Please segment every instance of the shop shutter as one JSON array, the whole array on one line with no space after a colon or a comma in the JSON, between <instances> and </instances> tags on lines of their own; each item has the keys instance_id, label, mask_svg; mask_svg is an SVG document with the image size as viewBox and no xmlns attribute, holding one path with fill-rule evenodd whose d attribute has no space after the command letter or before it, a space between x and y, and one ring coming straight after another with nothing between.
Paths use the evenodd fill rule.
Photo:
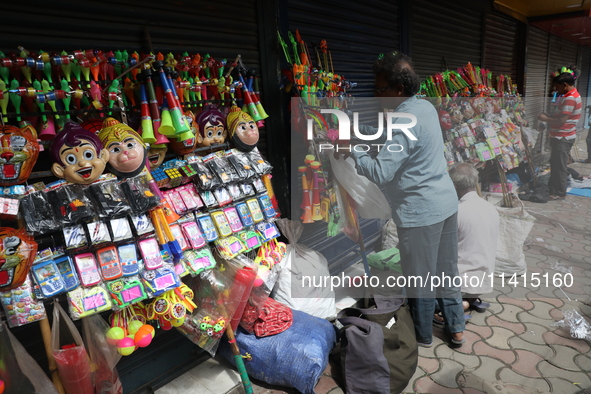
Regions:
<instances>
[{"instance_id":1,"label":"shop shutter","mask_svg":"<svg viewBox=\"0 0 591 394\"><path fill-rule=\"evenodd\" d=\"M483 67L489 70L493 73L493 78L501 74L509 75L514 83L517 83L518 45L518 21L515 19L501 13L493 12L486 15L485 30L485 38ZM492 84L496 84L495 79Z\"/></svg>"},{"instance_id":2,"label":"shop shutter","mask_svg":"<svg viewBox=\"0 0 591 394\"><path fill-rule=\"evenodd\" d=\"M262 67L257 6L260 2L253 0L220 0L213 2L140 1L136 0L116 1L111 0L76 3L64 0L46 1L32 0L25 2L5 2L2 7L2 16L0 49L8 56L12 51L18 55L18 46L37 52L41 49L48 51L70 51L79 49L122 50L144 52L181 53L185 51L191 54L209 54L216 59L226 58L230 62L240 53L245 66L260 71ZM152 344L121 360L117 366L126 393L148 393L197 365L210 356L174 329L169 331L159 330ZM46 371L47 362L38 324L34 323L11 330ZM268 151L265 130L261 129L259 148L263 154ZM265 84L262 79L262 102L264 103ZM276 31L275 20L271 20L272 31ZM50 306L47 313L51 316ZM274 1L270 6L275 7Z\"/></svg>"},{"instance_id":3,"label":"shop shutter","mask_svg":"<svg viewBox=\"0 0 591 394\"><path fill-rule=\"evenodd\" d=\"M553 35L550 35L550 44L548 57L550 74L551 73L564 66L577 65L578 56L578 45L574 43ZM551 77L550 75L548 81L551 82Z\"/></svg>"},{"instance_id":4,"label":"shop shutter","mask_svg":"<svg viewBox=\"0 0 591 394\"><path fill-rule=\"evenodd\" d=\"M579 68L580 72L579 77L576 82L576 86L582 98L583 102L583 106L584 112L578 124L578 128L582 128L587 127L587 117L585 116L586 112L585 108L590 104L589 97L589 87L591 68L591 48L584 46L579 46L579 60L577 64Z\"/></svg>"},{"instance_id":5,"label":"shop shutter","mask_svg":"<svg viewBox=\"0 0 591 394\"><path fill-rule=\"evenodd\" d=\"M356 82L358 86L350 91L355 97L373 97L374 79L371 70L371 63L377 58L378 54L399 49L399 33L398 6L397 2L381 0L372 2L371 6L358 2L346 2L334 0L324 0L311 2L303 0L288 0L289 31L295 32L297 28L303 40L307 42L315 65L317 66L315 48L324 38L332 55L332 60L335 72L346 77L349 81Z\"/></svg>"},{"instance_id":6,"label":"shop shutter","mask_svg":"<svg viewBox=\"0 0 591 394\"><path fill-rule=\"evenodd\" d=\"M399 14L398 2L381 0L372 2L371 6L357 2L345 2L334 0L323 0L312 2L301 0L287 0L287 26L285 32L290 31L295 34L296 28L307 44L315 66L317 65L315 48L323 39L327 41L329 51L331 52L334 71L358 85L349 92L356 97L374 97L374 76L370 67L379 54L400 49ZM299 242L322 253L328 259L331 275L341 272L352 264L361 260L358 253L359 247L343 234L328 238L326 235L327 227L326 223L305 224L305 230ZM360 224L364 240L369 252L373 243L379 237L380 225L377 220L362 220ZM305 146L294 147L294 158L305 156ZM295 208L292 212L293 219L298 219L302 211ZM292 174L292 186L301 184L296 175ZM298 200L299 191L292 190L292 199Z\"/></svg>"},{"instance_id":7,"label":"shop shutter","mask_svg":"<svg viewBox=\"0 0 591 394\"><path fill-rule=\"evenodd\" d=\"M528 26L526 46L526 63L524 99L526 111L526 118L532 125L536 124L535 120L540 113L544 111L545 102L549 95L548 80L549 67L548 58L549 42L550 38L548 33L538 28L532 26Z\"/></svg>"},{"instance_id":8,"label":"shop shutter","mask_svg":"<svg viewBox=\"0 0 591 394\"><path fill-rule=\"evenodd\" d=\"M414 0L411 4L410 33L410 54L413 60L416 70L422 78L449 69L454 70L470 62L475 66L481 66L482 11L447 1Z\"/></svg>"}]
</instances>

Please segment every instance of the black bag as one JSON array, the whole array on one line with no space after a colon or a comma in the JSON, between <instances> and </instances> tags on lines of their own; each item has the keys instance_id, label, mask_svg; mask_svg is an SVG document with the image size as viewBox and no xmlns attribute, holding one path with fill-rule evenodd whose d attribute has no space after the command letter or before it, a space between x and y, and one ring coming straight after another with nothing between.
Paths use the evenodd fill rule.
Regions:
<instances>
[{"instance_id":1,"label":"black bag","mask_svg":"<svg viewBox=\"0 0 591 394\"><path fill-rule=\"evenodd\" d=\"M349 308L342 310L339 314L337 319L344 326L340 331L341 344L336 350L340 356L341 371L346 393L351 394L381 394L400 393L407 385L416 370L418 359L418 350L413 323L409 308L404 299L389 299L387 303L378 302L380 308L369 308L365 309Z\"/></svg>"}]
</instances>

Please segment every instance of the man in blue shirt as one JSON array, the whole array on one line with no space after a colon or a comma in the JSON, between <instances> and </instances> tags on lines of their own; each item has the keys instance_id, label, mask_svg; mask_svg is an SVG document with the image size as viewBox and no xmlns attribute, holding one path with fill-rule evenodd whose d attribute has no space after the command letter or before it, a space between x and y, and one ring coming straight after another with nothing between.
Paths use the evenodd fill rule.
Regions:
<instances>
[{"instance_id":1,"label":"man in blue shirt","mask_svg":"<svg viewBox=\"0 0 591 394\"><path fill-rule=\"evenodd\" d=\"M430 102L416 97L419 86L419 78L413 69L411 59L403 54L395 52L386 54L375 62L373 68L375 76L375 94L383 108L395 108L395 112L416 116L416 125L408 128L414 139L407 133L394 131L391 140L385 141L375 159L366 152L351 151L358 173L383 186L391 201L394 220L398 228L402 270L407 280L406 290L413 317L418 344L427 347L432 345L432 328L436 297L444 318L446 331L450 334L452 346L460 346L463 342L464 318L460 287L449 282L458 275L457 260L457 214L458 204L455 189L447 171L442 134L436 110ZM367 126L359 126L360 134L375 134L377 129ZM409 117L401 116L392 121L396 124L409 123ZM441 283L433 276L446 279ZM388 145L396 145L391 150Z\"/></svg>"}]
</instances>

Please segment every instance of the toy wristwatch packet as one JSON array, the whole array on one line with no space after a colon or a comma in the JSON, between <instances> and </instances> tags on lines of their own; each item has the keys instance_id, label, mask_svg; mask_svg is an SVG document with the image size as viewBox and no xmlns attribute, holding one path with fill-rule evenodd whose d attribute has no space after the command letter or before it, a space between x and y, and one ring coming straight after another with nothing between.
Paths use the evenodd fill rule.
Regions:
<instances>
[{"instance_id":1,"label":"toy wristwatch packet","mask_svg":"<svg viewBox=\"0 0 591 394\"><path fill-rule=\"evenodd\" d=\"M0 366L0 382L4 382L0 387L7 393L26 393L57 394L58 392L43 370L39 365L10 331L4 323L0 321Z\"/></svg>"},{"instance_id":2,"label":"toy wristwatch packet","mask_svg":"<svg viewBox=\"0 0 591 394\"><path fill-rule=\"evenodd\" d=\"M36 235L54 231L58 227L50 205L45 192L41 191L33 191L23 197L20 201L20 212L25 222L26 229L29 234Z\"/></svg>"},{"instance_id":3,"label":"toy wristwatch packet","mask_svg":"<svg viewBox=\"0 0 591 394\"><path fill-rule=\"evenodd\" d=\"M51 347L64 388L67 393L86 394L95 394L92 378L89 357L81 336L78 330L70 318L57 301L54 303L52 327L51 328Z\"/></svg>"},{"instance_id":4,"label":"toy wristwatch packet","mask_svg":"<svg viewBox=\"0 0 591 394\"><path fill-rule=\"evenodd\" d=\"M122 217L131 213L131 206L117 179L105 179L89 185L85 191L99 211L100 218L109 219L118 217Z\"/></svg>"},{"instance_id":5,"label":"toy wristwatch packet","mask_svg":"<svg viewBox=\"0 0 591 394\"><path fill-rule=\"evenodd\" d=\"M53 216L64 226L69 226L90 221L97 217L93 204L85 194L83 186L76 184L63 184L62 180L48 186L47 197L52 208Z\"/></svg>"},{"instance_id":6,"label":"toy wristwatch packet","mask_svg":"<svg viewBox=\"0 0 591 394\"><path fill-rule=\"evenodd\" d=\"M135 214L140 214L158 206L160 201L160 197L156 195L150 186L148 175L142 173L141 174L131 178L127 178L125 181L121 182L120 186L124 192L127 199L130 203L132 209Z\"/></svg>"}]
</instances>

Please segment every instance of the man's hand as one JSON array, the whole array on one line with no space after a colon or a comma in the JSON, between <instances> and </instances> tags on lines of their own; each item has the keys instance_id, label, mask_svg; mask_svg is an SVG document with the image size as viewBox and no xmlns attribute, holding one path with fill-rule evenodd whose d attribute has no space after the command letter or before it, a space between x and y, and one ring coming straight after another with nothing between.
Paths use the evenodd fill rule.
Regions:
<instances>
[{"instance_id":1,"label":"man's hand","mask_svg":"<svg viewBox=\"0 0 591 394\"><path fill-rule=\"evenodd\" d=\"M351 156L351 152L350 151L351 145L350 143L346 143L343 141L335 141L334 159L338 159L342 156L345 160L346 159Z\"/></svg>"},{"instance_id":2,"label":"man's hand","mask_svg":"<svg viewBox=\"0 0 591 394\"><path fill-rule=\"evenodd\" d=\"M540 120L546 122L550 122L552 120L547 114L543 113L542 113L538 116L538 120Z\"/></svg>"}]
</instances>

